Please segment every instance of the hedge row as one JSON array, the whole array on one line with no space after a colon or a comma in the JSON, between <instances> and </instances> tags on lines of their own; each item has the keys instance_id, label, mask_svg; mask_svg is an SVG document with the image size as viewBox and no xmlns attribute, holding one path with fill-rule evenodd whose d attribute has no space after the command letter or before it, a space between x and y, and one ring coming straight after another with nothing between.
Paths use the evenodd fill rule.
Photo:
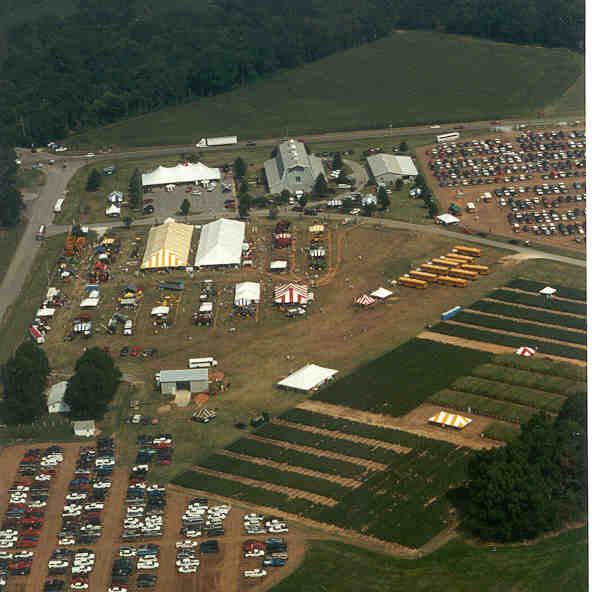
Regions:
<instances>
[{"instance_id":1,"label":"hedge row","mask_svg":"<svg viewBox=\"0 0 592 592\"><path fill-rule=\"evenodd\" d=\"M484 396L504 401L526 405L538 408L542 410L558 413L565 401L565 397L559 395L518 386L514 386L509 388L507 384L473 376L467 376L457 380L451 385L451 389Z\"/></svg>"},{"instance_id":2,"label":"hedge row","mask_svg":"<svg viewBox=\"0 0 592 592\"><path fill-rule=\"evenodd\" d=\"M331 475L338 475L343 477L359 479L366 470L364 466L344 461L306 453L273 445L269 443L242 437L226 448L233 452L247 455L253 457L264 458L278 462L317 471Z\"/></svg>"},{"instance_id":3,"label":"hedge row","mask_svg":"<svg viewBox=\"0 0 592 592\"><path fill-rule=\"evenodd\" d=\"M526 423L535 412L535 411L509 403L469 393L456 391L448 389L445 389L436 393L429 398L431 402L458 410L503 420L516 423Z\"/></svg>"},{"instance_id":4,"label":"hedge row","mask_svg":"<svg viewBox=\"0 0 592 592\"><path fill-rule=\"evenodd\" d=\"M292 471L282 470L219 454L213 454L204 460L201 465L209 469L283 486L316 494L338 500L344 497L350 488L323 479L303 475Z\"/></svg>"},{"instance_id":5,"label":"hedge row","mask_svg":"<svg viewBox=\"0 0 592 592\"><path fill-rule=\"evenodd\" d=\"M548 299L543 296L536 294L529 294L510 291L510 290L499 289L489 294L489 297L500 300L517 303L529 306L533 306L575 314L586 316L586 303L581 303L557 300L558 299Z\"/></svg>"},{"instance_id":6,"label":"hedge row","mask_svg":"<svg viewBox=\"0 0 592 592\"><path fill-rule=\"evenodd\" d=\"M337 418L303 409L293 408L281 414L280 418L293 423L301 424L363 437L400 445L417 450L421 450L428 446L432 446L434 441L430 439L399 430L381 427L344 419ZM453 446L445 442L441 442L443 447Z\"/></svg>"},{"instance_id":7,"label":"hedge row","mask_svg":"<svg viewBox=\"0 0 592 592\"><path fill-rule=\"evenodd\" d=\"M422 339L412 339L394 350L362 366L350 375L340 379L315 394L312 398L330 403L344 405L357 409L396 416L403 415L415 408L434 392L448 385L456 378L468 372L474 367L488 361L492 355L488 353Z\"/></svg>"},{"instance_id":8,"label":"hedge row","mask_svg":"<svg viewBox=\"0 0 592 592\"><path fill-rule=\"evenodd\" d=\"M515 336L492 332L474 327L469 327L441 322L431 329L433 331L457 337L517 348L523 346L536 347L540 353L581 360L586 360L586 349L582 349L560 344L548 342L543 342L532 338ZM472 369L468 369L464 374L470 373Z\"/></svg>"},{"instance_id":9,"label":"hedge row","mask_svg":"<svg viewBox=\"0 0 592 592\"><path fill-rule=\"evenodd\" d=\"M566 362L551 360L536 356L529 358L513 355L515 354L498 354L492 358L491 363L497 365L510 368L516 368L547 375L565 378L575 381L586 390L587 370L585 367L579 366Z\"/></svg>"},{"instance_id":10,"label":"hedge row","mask_svg":"<svg viewBox=\"0 0 592 592\"><path fill-rule=\"evenodd\" d=\"M561 326L567 328L587 330L587 322L585 318L573 317L540 310L531 309L514 306L510 304L481 300L469 305L471 309L484 312L533 321Z\"/></svg>"},{"instance_id":11,"label":"hedge row","mask_svg":"<svg viewBox=\"0 0 592 592\"><path fill-rule=\"evenodd\" d=\"M526 387L567 396L579 391L586 390L586 383L565 378L496 364L497 363L488 363L473 369L472 375L487 379L493 380L511 385Z\"/></svg>"},{"instance_id":12,"label":"hedge row","mask_svg":"<svg viewBox=\"0 0 592 592\"><path fill-rule=\"evenodd\" d=\"M484 436L491 439L502 441L507 443L516 438L520 433L519 428L510 425L497 422L494 421L490 423L484 431Z\"/></svg>"},{"instance_id":13,"label":"hedge row","mask_svg":"<svg viewBox=\"0 0 592 592\"><path fill-rule=\"evenodd\" d=\"M512 288L524 290L538 293L541 289L545 288L548 284L543 283L532 280L518 278L509 282L507 286ZM558 297L567 298L575 300L586 301L586 291L584 290L554 285L553 287L557 290L556 294Z\"/></svg>"},{"instance_id":14,"label":"hedge row","mask_svg":"<svg viewBox=\"0 0 592 592\"><path fill-rule=\"evenodd\" d=\"M265 424L255 432L257 435L268 438L298 444L329 451L337 452L345 455L368 460L380 463L387 464L394 462L399 455L393 451L378 447L373 447L363 444L341 439L338 439L276 424Z\"/></svg>"},{"instance_id":15,"label":"hedge row","mask_svg":"<svg viewBox=\"0 0 592 592\"><path fill-rule=\"evenodd\" d=\"M569 343L575 343L581 345L586 345L586 334L567 330L557 327L551 327L538 325L530 323L524 323L517 320L512 320L489 316L469 311L461 311L454 316L454 321L480 326L488 328L509 331L526 335L557 340Z\"/></svg>"}]
</instances>

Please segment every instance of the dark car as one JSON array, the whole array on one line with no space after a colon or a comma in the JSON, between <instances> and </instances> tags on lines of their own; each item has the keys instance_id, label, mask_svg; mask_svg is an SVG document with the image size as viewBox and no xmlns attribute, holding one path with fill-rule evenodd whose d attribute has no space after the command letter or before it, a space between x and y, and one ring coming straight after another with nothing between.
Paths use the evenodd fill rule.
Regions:
<instances>
[{"instance_id":1,"label":"dark car","mask_svg":"<svg viewBox=\"0 0 592 592\"><path fill-rule=\"evenodd\" d=\"M146 214L150 214L154 212L155 210L154 206L152 205L146 205L143 209L143 213Z\"/></svg>"},{"instance_id":2,"label":"dark car","mask_svg":"<svg viewBox=\"0 0 592 592\"><path fill-rule=\"evenodd\" d=\"M122 357L126 357L129 353L129 348L128 346L124 346L121 350L120 352L120 356Z\"/></svg>"},{"instance_id":3,"label":"dark car","mask_svg":"<svg viewBox=\"0 0 592 592\"><path fill-rule=\"evenodd\" d=\"M256 142L254 141L249 141L245 144L248 146L256 146Z\"/></svg>"}]
</instances>

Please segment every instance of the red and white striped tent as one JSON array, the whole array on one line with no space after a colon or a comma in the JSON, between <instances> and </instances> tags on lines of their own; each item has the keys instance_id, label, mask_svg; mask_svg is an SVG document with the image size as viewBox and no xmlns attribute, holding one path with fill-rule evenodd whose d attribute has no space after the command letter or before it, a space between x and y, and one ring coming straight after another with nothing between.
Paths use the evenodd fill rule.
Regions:
<instances>
[{"instance_id":1,"label":"red and white striped tent","mask_svg":"<svg viewBox=\"0 0 592 592\"><path fill-rule=\"evenodd\" d=\"M303 284L296 284L290 281L290 283L279 286L274 289L274 302L277 304L300 304L308 302L308 286Z\"/></svg>"},{"instance_id":2,"label":"red and white striped tent","mask_svg":"<svg viewBox=\"0 0 592 592\"><path fill-rule=\"evenodd\" d=\"M522 356L530 357L535 355L536 353L536 349L529 347L523 347L525 346L518 348L515 353L516 354Z\"/></svg>"},{"instance_id":3,"label":"red and white striped tent","mask_svg":"<svg viewBox=\"0 0 592 592\"><path fill-rule=\"evenodd\" d=\"M371 297L366 294L363 295L355 300L355 304L360 305L358 306L366 307L374 305L376 303L376 299Z\"/></svg>"}]
</instances>

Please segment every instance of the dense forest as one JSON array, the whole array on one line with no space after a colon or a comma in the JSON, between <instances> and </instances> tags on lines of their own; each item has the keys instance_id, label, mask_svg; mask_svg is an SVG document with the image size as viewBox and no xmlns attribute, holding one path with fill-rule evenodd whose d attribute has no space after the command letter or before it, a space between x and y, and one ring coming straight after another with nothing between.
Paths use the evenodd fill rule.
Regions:
<instances>
[{"instance_id":1,"label":"dense forest","mask_svg":"<svg viewBox=\"0 0 592 592\"><path fill-rule=\"evenodd\" d=\"M520 0L459 0L453 3L442 0L346 0L336 1L302 0L298 3L287 0L211 0L207 2L135 0L61 0L55 14L48 13L47 4L25 22L20 16L1 35L0 92L0 132L6 140L22 145L66 137L70 131L106 124L134 115L224 92L282 68L291 68L389 35L394 27L421 28L468 34L504 41L566 47L581 51L584 37L584 2L580 0Z\"/></svg>"}]
</instances>

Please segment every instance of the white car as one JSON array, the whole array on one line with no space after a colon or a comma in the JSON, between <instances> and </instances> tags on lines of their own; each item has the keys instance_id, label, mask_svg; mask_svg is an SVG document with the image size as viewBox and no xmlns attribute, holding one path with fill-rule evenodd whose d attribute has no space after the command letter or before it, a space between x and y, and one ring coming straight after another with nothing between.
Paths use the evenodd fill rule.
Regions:
<instances>
[{"instance_id":1,"label":"white car","mask_svg":"<svg viewBox=\"0 0 592 592\"><path fill-rule=\"evenodd\" d=\"M65 511L62 513L62 517L77 517L81 515L81 513L78 509L78 511Z\"/></svg>"},{"instance_id":2,"label":"white car","mask_svg":"<svg viewBox=\"0 0 592 592\"><path fill-rule=\"evenodd\" d=\"M198 530L189 530L185 532L185 536L191 538L201 537L202 536L202 532Z\"/></svg>"},{"instance_id":3,"label":"white car","mask_svg":"<svg viewBox=\"0 0 592 592\"><path fill-rule=\"evenodd\" d=\"M48 563L48 568L51 569L57 569L66 568L69 566L69 562L65 560L50 560Z\"/></svg>"},{"instance_id":4,"label":"white car","mask_svg":"<svg viewBox=\"0 0 592 592\"><path fill-rule=\"evenodd\" d=\"M154 484L147 487L147 491L165 491L165 487L162 486L157 484Z\"/></svg>"},{"instance_id":5,"label":"white car","mask_svg":"<svg viewBox=\"0 0 592 592\"><path fill-rule=\"evenodd\" d=\"M84 510L87 511L99 511L103 509L104 507L104 503L102 502L93 502L84 505Z\"/></svg>"},{"instance_id":6,"label":"white car","mask_svg":"<svg viewBox=\"0 0 592 592\"><path fill-rule=\"evenodd\" d=\"M268 533L285 533L289 532L289 529L285 526L279 526L275 527L269 527L268 529Z\"/></svg>"},{"instance_id":7,"label":"white car","mask_svg":"<svg viewBox=\"0 0 592 592\"><path fill-rule=\"evenodd\" d=\"M245 558L252 558L261 557L265 555L265 550L263 549L252 549L252 550L245 552L244 555Z\"/></svg>"},{"instance_id":8,"label":"white car","mask_svg":"<svg viewBox=\"0 0 592 592\"><path fill-rule=\"evenodd\" d=\"M32 509L38 509L43 508L47 506L47 502L43 501L35 501L30 503L29 504L29 508Z\"/></svg>"},{"instance_id":9,"label":"white car","mask_svg":"<svg viewBox=\"0 0 592 592\"><path fill-rule=\"evenodd\" d=\"M30 551L21 551L19 552L14 554L14 559L15 561L19 561L33 558L34 556L34 552Z\"/></svg>"},{"instance_id":10,"label":"white car","mask_svg":"<svg viewBox=\"0 0 592 592\"><path fill-rule=\"evenodd\" d=\"M430 126L430 129L439 129L442 127L439 125L434 125Z\"/></svg>"},{"instance_id":11,"label":"white car","mask_svg":"<svg viewBox=\"0 0 592 592\"><path fill-rule=\"evenodd\" d=\"M158 569L160 565L158 561L153 560L151 561L138 561L137 565L137 569L140 570L145 570Z\"/></svg>"},{"instance_id":12,"label":"white car","mask_svg":"<svg viewBox=\"0 0 592 592\"><path fill-rule=\"evenodd\" d=\"M70 587L73 590L84 590L88 589L88 583L79 581L78 581L71 584Z\"/></svg>"},{"instance_id":13,"label":"white car","mask_svg":"<svg viewBox=\"0 0 592 592\"><path fill-rule=\"evenodd\" d=\"M9 560L13 559L13 554L8 552L0 552L0 560L4 561L5 560Z\"/></svg>"},{"instance_id":14,"label":"white car","mask_svg":"<svg viewBox=\"0 0 592 592\"><path fill-rule=\"evenodd\" d=\"M88 574L92 571L93 567L91 566L73 566L71 571L73 575L84 575Z\"/></svg>"},{"instance_id":15,"label":"white car","mask_svg":"<svg viewBox=\"0 0 592 592\"><path fill-rule=\"evenodd\" d=\"M108 588L108 592L128 592L128 588L124 586L113 586Z\"/></svg>"},{"instance_id":16,"label":"white car","mask_svg":"<svg viewBox=\"0 0 592 592\"><path fill-rule=\"evenodd\" d=\"M266 570L260 569L255 569L251 570L248 570L244 571L244 576L247 577L254 578L265 577L267 574Z\"/></svg>"},{"instance_id":17,"label":"white car","mask_svg":"<svg viewBox=\"0 0 592 592\"><path fill-rule=\"evenodd\" d=\"M121 547L119 551L119 556L122 557L135 557L137 552L135 547L129 547Z\"/></svg>"},{"instance_id":18,"label":"white car","mask_svg":"<svg viewBox=\"0 0 592 592\"><path fill-rule=\"evenodd\" d=\"M65 497L66 501L77 501L84 500L88 497L86 493L70 493Z\"/></svg>"},{"instance_id":19,"label":"white car","mask_svg":"<svg viewBox=\"0 0 592 592\"><path fill-rule=\"evenodd\" d=\"M181 566L177 568L178 573L183 574L192 574L197 572L197 567L195 566Z\"/></svg>"},{"instance_id":20,"label":"white car","mask_svg":"<svg viewBox=\"0 0 592 592\"><path fill-rule=\"evenodd\" d=\"M263 514L249 513L244 516L245 521L249 520L262 521L264 518Z\"/></svg>"},{"instance_id":21,"label":"white car","mask_svg":"<svg viewBox=\"0 0 592 592\"><path fill-rule=\"evenodd\" d=\"M198 543L195 541L187 540L183 540L185 541L179 541L175 544L177 549L188 548L192 548L197 547Z\"/></svg>"},{"instance_id":22,"label":"white car","mask_svg":"<svg viewBox=\"0 0 592 592\"><path fill-rule=\"evenodd\" d=\"M85 157L90 158L95 157L95 154L91 152L90 152L86 154Z\"/></svg>"},{"instance_id":23,"label":"white car","mask_svg":"<svg viewBox=\"0 0 592 592\"><path fill-rule=\"evenodd\" d=\"M177 567L186 566L192 566L197 567L200 565L200 561L196 559L187 558L184 558L176 560L176 565Z\"/></svg>"},{"instance_id":24,"label":"white car","mask_svg":"<svg viewBox=\"0 0 592 592\"><path fill-rule=\"evenodd\" d=\"M74 537L69 536L67 537L63 537L58 539L58 545L63 546L71 545L75 545L75 541Z\"/></svg>"}]
</instances>

